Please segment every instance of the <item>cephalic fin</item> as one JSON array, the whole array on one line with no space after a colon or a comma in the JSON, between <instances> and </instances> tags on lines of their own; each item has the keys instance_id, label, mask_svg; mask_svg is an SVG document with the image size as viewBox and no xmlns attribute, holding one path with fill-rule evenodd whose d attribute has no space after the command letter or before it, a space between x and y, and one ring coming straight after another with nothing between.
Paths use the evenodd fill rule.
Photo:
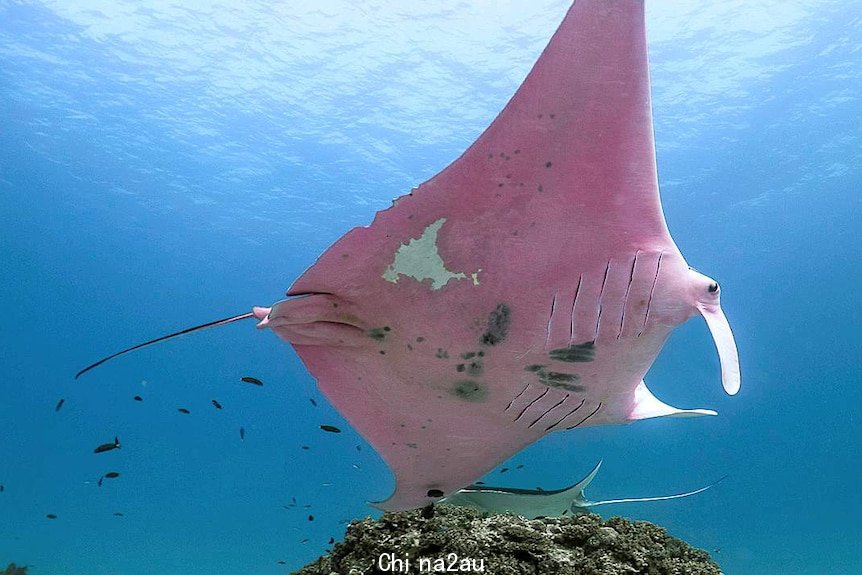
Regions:
<instances>
[{"instance_id":1,"label":"cephalic fin","mask_svg":"<svg viewBox=\"0 0 862 575\"><path fill-rule=\"evenodd\" d=\"M706 321L719 355L723 388L727 394L734 395L740 390L741 379L738 353L733 334L728 321L720 306L716 304L699 303L695 306Z\"/></svg>"},{"instance_id":2,"label":"cephalic fin","mask_svg":"<svg viewBox=\"0 0 862 575\"><path fill-rule=\"evenodd\" d=\"M367 328L353 310L354 306L340 298L331 294L321 293L311 293L276 302L271 308L255 308L254 313L259 320L258 329L270 328L282 339L294 345L326 345L339 346L350 345L356 342L355 336L365 333Z\"/></svg>"},{"instance_id":3,"label":"cephalic fin","mask_svg":"<svg viewBox=\"0 0 862 575\"><path fill-rule=\"evenodd\" d=\"M717 411L706 409L682 409L674 407L663 402L654 396L646 386L642 379L634 391L635 403L628 417L629 421L660 417L686 417L709 416L717 415Z\"/></svg>"}]
</instances>

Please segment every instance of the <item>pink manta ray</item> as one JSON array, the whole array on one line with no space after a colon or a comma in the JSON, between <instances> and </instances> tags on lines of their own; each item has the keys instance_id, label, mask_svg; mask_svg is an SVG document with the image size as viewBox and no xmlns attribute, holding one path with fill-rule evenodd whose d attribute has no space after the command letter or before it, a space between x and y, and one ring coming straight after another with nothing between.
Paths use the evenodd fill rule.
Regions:
<instances>
[{"instance_id":1,"label":"pink manta ray","mask_svg":"<svg viewBox=\"0 0 862 575\"><path fill-rule=\"evenodd\" d=\"M103 359L77 375L121 354L177 335L251 317L292 345L329 400L379 452L397 476L395 493L376 505L387 510L419 507L457 492L521 449L550 432L664 416L714 415L713 410L673 408L654 397L642 380L672 330L696 314L704 316L719 352L724 390L734 395L741 385L737 352L731 329L719 305L719 284L689 267L668 232L659 198L654 147L643 1L634 0L580 0L574 4L521 87L491 125L457 161L377 215L370 226L351 230L330 247L290 288L287 301L163 337Z\"/></svg>"}]
</instances>

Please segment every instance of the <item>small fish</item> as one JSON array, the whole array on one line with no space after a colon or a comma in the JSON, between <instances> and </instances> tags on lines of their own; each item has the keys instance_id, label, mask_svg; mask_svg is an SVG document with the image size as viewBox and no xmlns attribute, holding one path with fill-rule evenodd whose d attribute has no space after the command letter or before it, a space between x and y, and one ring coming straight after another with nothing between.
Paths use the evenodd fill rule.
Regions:
<instances>
[{"instance_id":1,"label":"small fish","mask_svg":"<svg viewBox=\"0 0 862 575\"><path fill-rule=\"evenodd\" d=\"M504 473L508 471L510 469L507 467L505 467L500 470L500 473Z\"/></svg>"},{"instance_id":2,"label":"small fish","mask_svg":"<svg viewBox=\"0 0 862 575\"><path fill-rule=\"evenodd\" d=\"M334 537L330 537L328 543L329 545L334 544L335 540Z\"/></svg>"},{"instance_id":3,"label":"small fish","mask_svg":"<svg viewBox=\"0 0 862 575\"><path fill-rule=\"evenodd\" d=\"M46 515L46 519L47 518L52 520L57 519L58 516L54 514L50 514L50 513Z\"/></svg>"},{"instance_id":4,"label":"small fish","mask_svg":"<svg viewBox=\"0 0 862 575\"><path fill-rule=\"evenodd\" d=\"M111 479L120 477L120 473L112 471L104 474L105 479L106 478L110 478Z\"/></svg>"},{"instance_id":5,"label":"small fish","mask_svg":"<svg viewBox=\"0 0 862 575\"><path fill-rule=\"evenodd\" d=\"M359 468L360 470L360 466L359 465L354 463L353 465L352 463L352 467L358 470Z\"/></svg>"},{"instance_id":6,"label":"small fish","mask_svg":"<svg viewBox=\"0 0 862 575\"><path fill-rule=\"evenodd\" d=\"M55 408L55 412L59 412L60 410L63 406L65 402L65 399L60 399L56 405Z\"/></svg>"},{"instance_id":7,"label":"small fish","mask_svg":"<svg viewBox=\"0 0 862 575\"><path fill-rule=\"evenodd\" d=\"M309 539L307 538L304 539L300 541L301 544L305 544L308 543Z\"/></svg>"},{"instance_id":8,"label":"small fish","mask_svg":"<svg viewBox=\"0 0 862 575\"><path fill-rule=\"evenodd\" d=\"M103 483L103 481L104 477L103 476L99 478L97 482L98 487L102 487Z\"/></svg>"},{"instance_id":9,"label":"small fish","mask_svg":"<svg viewBox=\"0 0 862 575\"><path fill-rule=\"evenodd\" d=\"M314 406L317 407L318 404L317 403L313 398L309 398L310 403Z\"/></svg>"},{"instance_id":10,"label":"small fish","mask_svg":"<svg viewBox=\"0 0 862 575\"><path fill-rule=\"evenodd\" d=\"M304 450L310 450L310 447L306 445L304 445L300 447Z\"/></svg>"},{"instance_id":11,"label":"small fish","mask_svg":"<svg viewBox=\"0 0 862 575\"><path fill-rule=\"evenodd\" d=\"M357 452L361 452L362 448L361 449L361 445L356 445L356 448Z\"/></svg>"},{"instance_id":12,"label":"small fish","mask_svg":"<svg viewBox=\"0 0 862 575\"><path fill-rule=\"evenodd\" d=\"M134 400L139 402L143 401L143 398L141 396L137 395L136 394L133 398Z\"/></svg>"},{"instance_id":13,"label":"small fish","mask_svg":"<svg viewBox=\"0 0 862 575\"><path fill-rule=\"evenodd\" d=\"M5 490L5 486L2 484L0 484L0 493L4 492Z\"/></svg>"},{"instance_id":14,"label":"small fish","mask_svg":"<svg viewBox=\"0 0 862 575\"><path fill-rule=\"evenodd\" d=\"M309 522L314 521L314 516L312 515L308 515L308 520Z\"/></svg>"},{"instance_id":15,"label":"small fish","mask_svg":"<svg viewBox=\"0 0 862 575\"><path fill-rule=\"evenodd\" d=\"M243 442L245 438L245 431L244 427L240 427L239 431L240 437L240 438Z\"/></svg>"},{"instance_id":16,"label":"small fish","mask_svg":"<svg viewBox=\"0 0 862 575\"><path fill-rule=\"evenodd\" d=\"M327 425L323 424L325 425L320 425L320 429L327 432L334 433L340 433L341 431L339 428L331 425Z\"/></svg>"},{"instance_id":17,"label":"small fish","mask_svg":"<svg viewBox=\"0 0 862 575\"><path fill-rule=\"evenodd\" d=\"M113 515L117 517L123 517L124 515L123 513L119 512L114 512Z\"/></svg>"},{"instance_id":18,"label":"small fish","mask_svg":"<svg viewBox=\"0 0 862 575\"><path fill-rule=\"evenodd\" d=\"M524 464L518 464L516 467L516 469L522 469L524 466Z\"/></svg>"},{"instance_id":19,"label":"small fish","mask_svg":"<svg viewBox=\"0 0 862 575\"><path fill-rule=\"evenodd\" d=\"M282 565L286 565L286 561L281 560L276 562L278 563L276 564Z\"/></svg>"},{"instance_id":20,"label":"small fish","mask_svg":"<svg viewBox=\"0 0 862 575\"><path fill-rule=\"evenodd\" d=\"M291 500L291 504L295 506L297 503L297 501L294 495L293 497L292 495Z\"/></svg>"},{"instance_id":21,"label":"small fish","mask_svg":"<svg viewBox=\"0 0 862 575\"><path fill-rule=\"evenodd\" d=\"M212 403L215 408L220 410L224 408L223 407L221 403L214 399L211 400Z\"/></svg>"},{"instance_id":22,"label":"small fish","mask_svg":"<svg viewBox=\"0 0 862 575\"><path fill-rule=\"evenodd\" d=\"M186 414L190 414L190 410L189 410L185 408L178 408L178 411L181 413Z\"/></svg>"},{"instance_id":23,"label":"small fish","mask_svg":"<svg viewBox=\"0 0 862 575\"><path fill-rule=\"evenodd\" d=\"M260 380L256 378L248 376L246 376L241 378L241 381L247 383L253 384L259 386L263 386L263 382Z\"/></svg>"},{"instance_id":24,"label":"small fish","mask_svg":"<svg viewBox=\"0 0 862 575\"><path fill-rule=\"evenodd\" d=\"M113 443L107 443L100 445L94 449L94 453L101 453L121 448L121 445L118 437L115 437Z\"/></svg>"}]
</instances>

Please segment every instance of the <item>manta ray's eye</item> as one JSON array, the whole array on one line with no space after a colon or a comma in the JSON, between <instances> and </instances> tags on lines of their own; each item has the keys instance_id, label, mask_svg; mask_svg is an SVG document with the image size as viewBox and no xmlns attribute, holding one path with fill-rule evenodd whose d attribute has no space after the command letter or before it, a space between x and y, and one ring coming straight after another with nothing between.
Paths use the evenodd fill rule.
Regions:
<instances>
[{"instance_id":1,"label":"manta ray's eye","mask_svg":"<svg viewBox=\"0 0 862 575\"><path fill-rule=\"evenodd\" d=\"M719 290L719 286L717 283L713 282L708 287L708 292L711 293L715 293Z\"/></svg>"}]
</instances>

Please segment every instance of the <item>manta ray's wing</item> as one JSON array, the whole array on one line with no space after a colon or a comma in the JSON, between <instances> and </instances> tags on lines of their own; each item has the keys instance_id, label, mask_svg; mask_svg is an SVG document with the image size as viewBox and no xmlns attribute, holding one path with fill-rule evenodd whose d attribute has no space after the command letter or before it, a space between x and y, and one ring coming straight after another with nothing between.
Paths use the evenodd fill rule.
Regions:
<instances>
[{"instance_id":1,"label":"manta ray's wing","mask_svg":"<svg viewBox=\"0 0 862 575\"><path fill-rule=\"evenodd\" d=\"M443 501L450 504L475 508L488 513L513 513L529 518L560 516L568 514L586 514L592 507L611 504L662 501L689 497L703 492L715 486L726 478L726 476L711 484L694 490L670 495L591 501L586 498L584 492L595 477L601 465L601 460L584 479L569 487L552 491L472 485L460 490L448 497Z\"/></svg>"},{"instance_id":2,"label":"manta ray's wing","mask_svg":"<svg viewBox=\"0 0 862 575\"><path fill-rule=\"evenodd\" d=\"M397 509L421 506L463 487L548 431L635 419L635 389L672 328L695 312L693 307L676 304L689 287L678 282L689 270L668 232L659 202L652 126L643 3L635 0L580 0L570 10L525 81L494 122L457 161L376 216L371 226L350 230L293 284L287 295L300 296L255 312L261 321L291 343L330 401L382 455L397 476L396 491L380 507Z\"/></svg>"}]
</instances>

